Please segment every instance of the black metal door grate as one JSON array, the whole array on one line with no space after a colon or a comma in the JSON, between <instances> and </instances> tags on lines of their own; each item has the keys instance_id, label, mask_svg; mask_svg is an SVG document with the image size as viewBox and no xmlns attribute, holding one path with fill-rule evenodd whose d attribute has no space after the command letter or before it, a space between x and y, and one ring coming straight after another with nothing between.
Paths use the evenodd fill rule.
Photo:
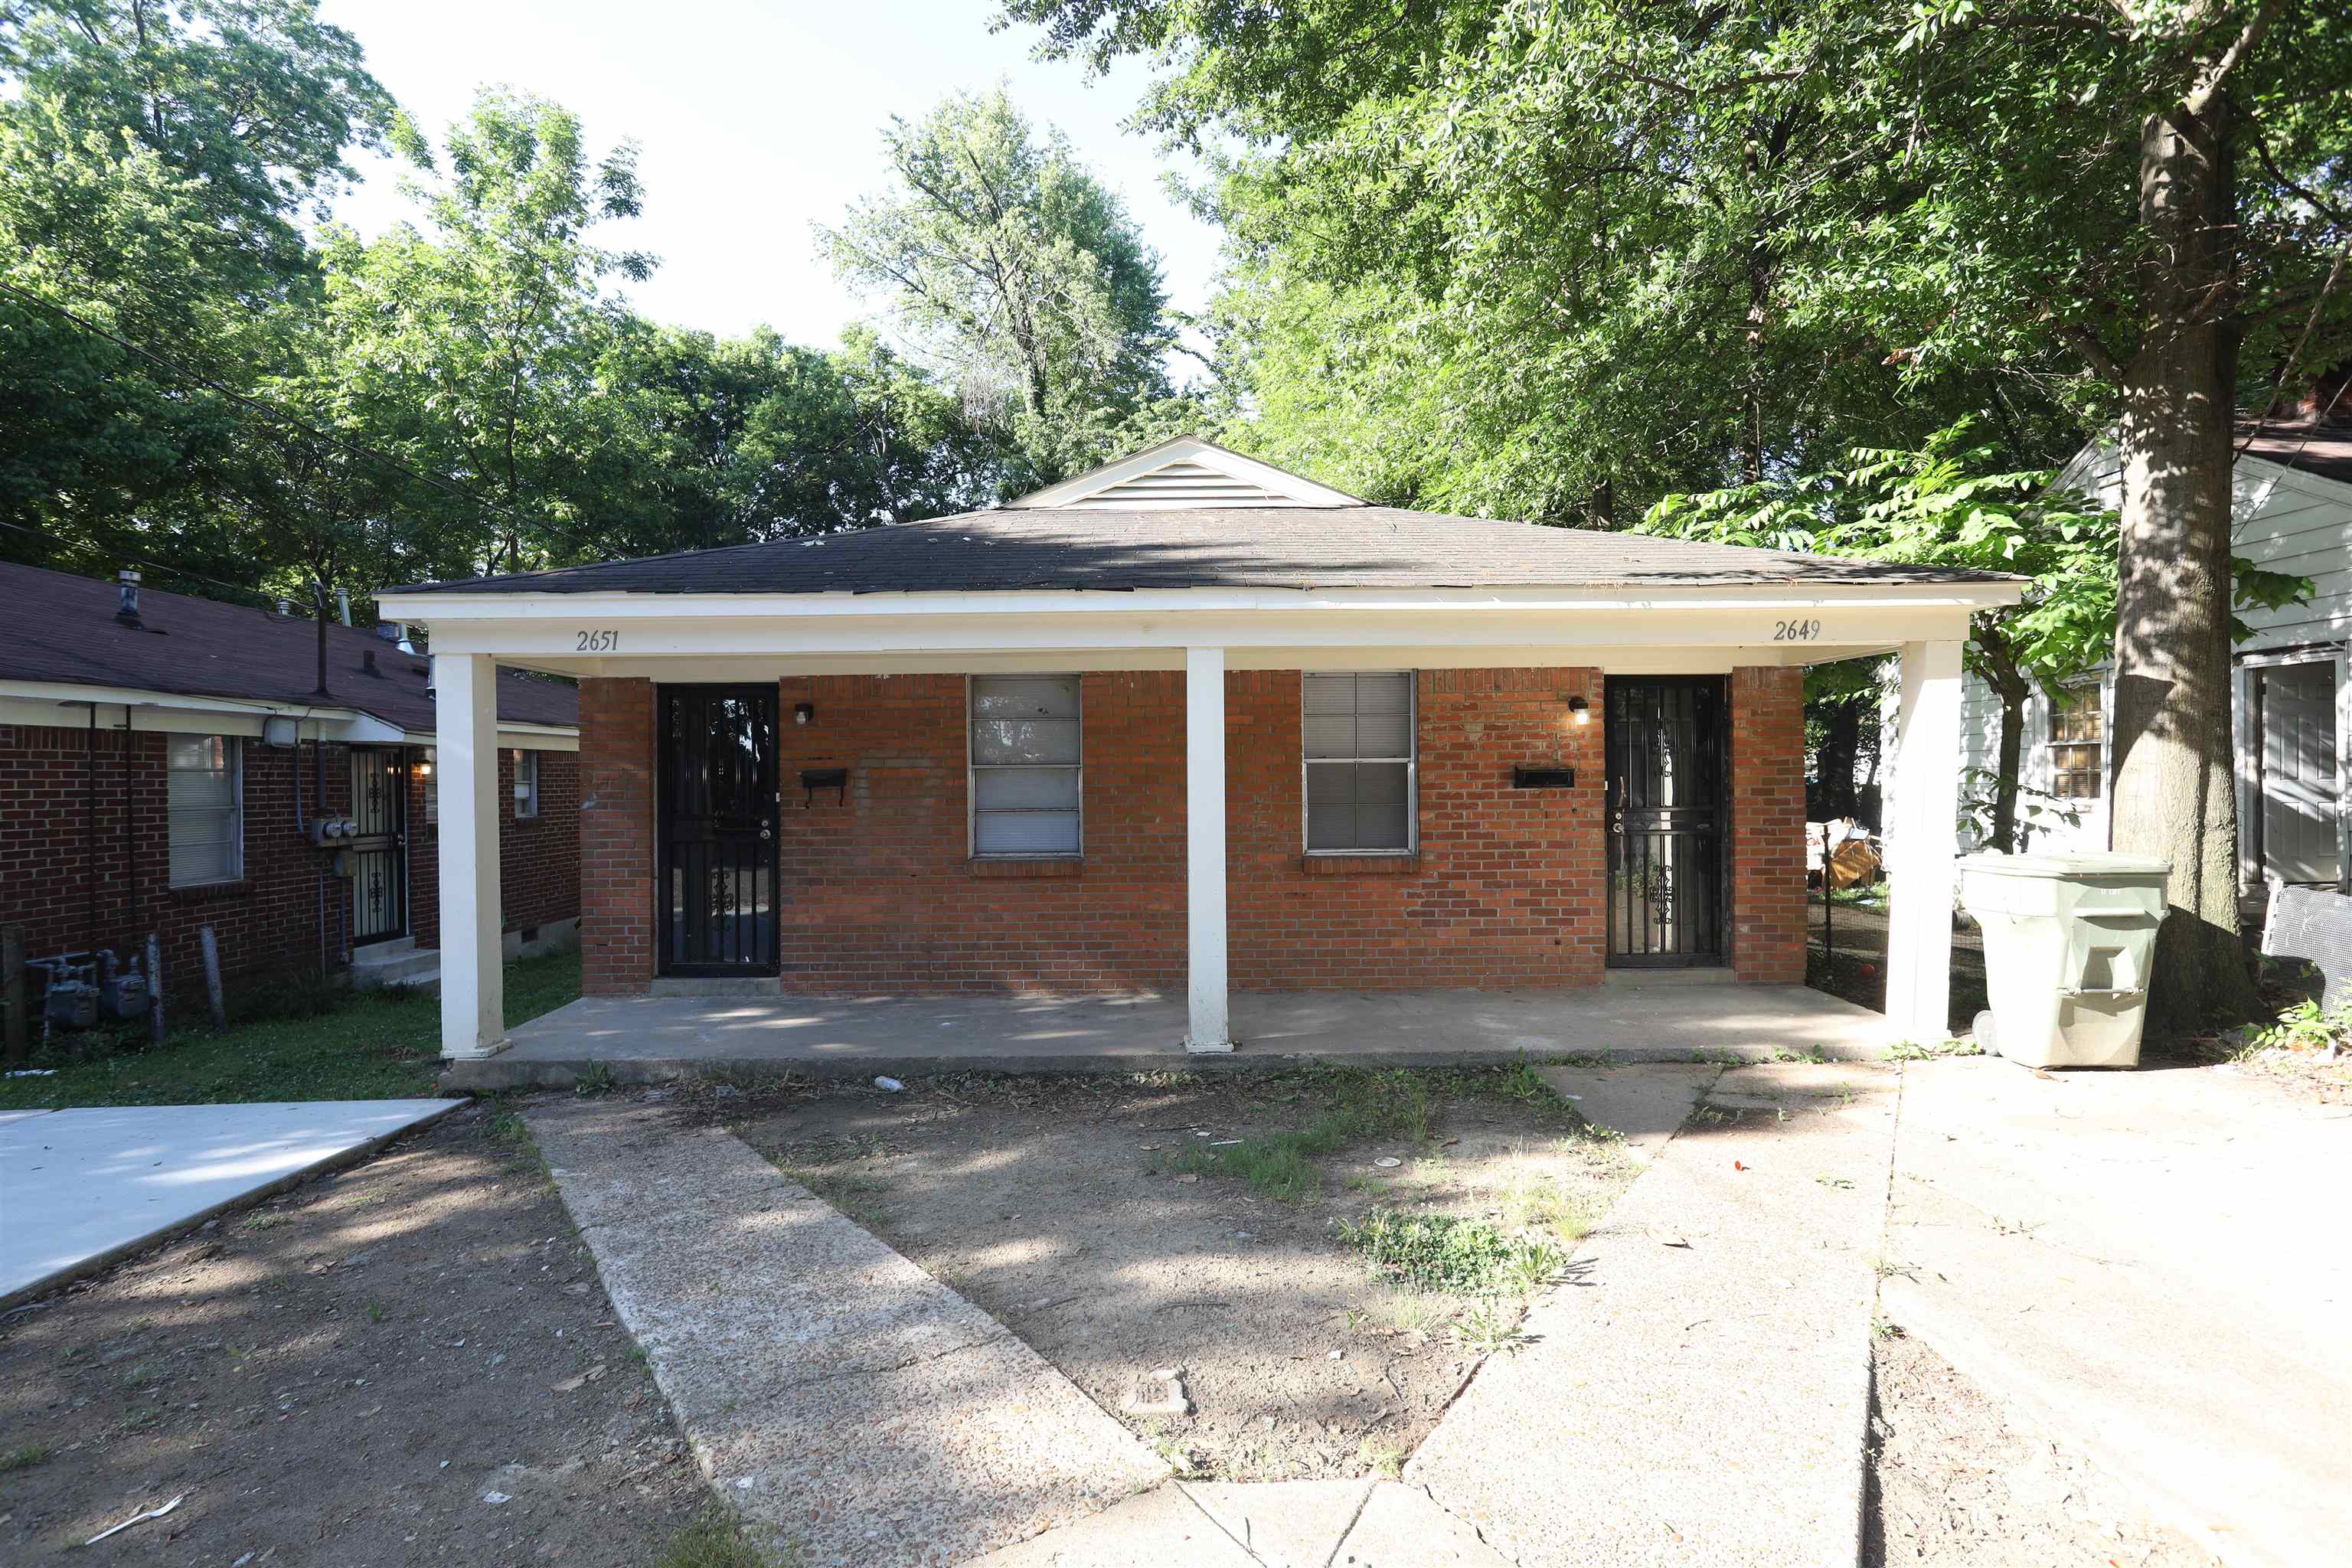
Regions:
<instances>
[{"instance_id":1,"label":"black metal door grate","mask_svg":"<svg viewBox=\"0 0 2352 1568\"><path fill-rule=\"evenodd\" d=\"M1608 799L1609 963L1619 966L1669 966L1718 963L1724 955L1726 871L1726 692L1721 677L1610 678L1604 707Z\"/></svg>"},{"instance_id":2,"label":"black metal door grate","mask_svg":"<svg viewBox=\"0 0 2352 1568\"><path fill-rule=\"evenodd\" d=\"M661 973L678 975L773 974L778 967L777 866L773 834L777 804L777 689L773 687L661 687L662 712L659 845Z\"/></svg>"},{"instance_id":3,"label":"black metal door grate","mask_svg":"<svg viewBox=\"0 0 2352 1568\"><path fill-rule=\"evenodd\" d=\"M407 934L409 911L406 846L407 752L399 748L356 748L351 754L352 773L352 813L356 831L344 851L352 872L352 943L356 946L393 940Z\"/></svg>"}]
</instances>

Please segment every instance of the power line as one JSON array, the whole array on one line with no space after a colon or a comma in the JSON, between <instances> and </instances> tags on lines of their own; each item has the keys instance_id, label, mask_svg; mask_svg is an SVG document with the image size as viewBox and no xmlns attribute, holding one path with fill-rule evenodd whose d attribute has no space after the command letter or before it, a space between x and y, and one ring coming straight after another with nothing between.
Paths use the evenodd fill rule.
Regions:
<instances>
[{"instance_id":1,"label":"power line","mask_svg":"<svg viewBox=\"0 0 2352 1568\"><path fill-rule=\"evenodd\" d=\"M227 583L176 565L145 558L125 554L117 558L119 563L163 573L258 600L274 609L274 596L252 586ZM0 527L47 540L54 537L46 531L0 520Z\"/></svg>"}]
</instances>

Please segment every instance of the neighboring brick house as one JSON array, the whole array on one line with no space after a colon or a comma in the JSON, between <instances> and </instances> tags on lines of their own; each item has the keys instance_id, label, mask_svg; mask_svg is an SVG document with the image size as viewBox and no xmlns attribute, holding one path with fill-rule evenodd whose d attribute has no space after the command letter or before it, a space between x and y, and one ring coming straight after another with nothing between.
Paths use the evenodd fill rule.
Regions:
<instances>
[{"instance_id":1,"label":"neighboring brick house","mask_svg":"<svg viewBox=\"0 0 2352 1568\"><path fill-rule=\"evenodd\" d=\"M446 702L481 705L500 664L569 674L582 681L583 941L591 994L1184 992L1194 1048L1229 1047L1228 993L1595 986L1615 967L1714 967L1738 981L1783 985L1803 980L1803 665L1899 652L1906 711L1891 853L1913 870L1897 883L1889 1014L1943 1028L1961 643L1973 607L2015 602L2019 579L1383 509L1188 437L991 511L824 537L392 591L383 610L434 626ZM457 1058L499 1048L496 967L477 962L463 995L445 990L445 1047ZM494 799L469 760L445 747L451 798ZM499 898L499 877L448 880L453 910Z\"/></svg>"},{"instance_id":2,"label":"neighboring brick house","mask_svg":"<svg viewBox=\"0 0 2352 1568\"><path fill-rule=\"evenodd\" d=\"M318 621L14 564L0 564L0 926L18 929L31 960L105 949L126 956L160 936L167 992L201 986L199 929L211 926L227 977L352 969L362 983L436 981L438 827L434 699L426 660L387 635L328 624L322 695ZM578 890L577 690L566 682L513 674L499 681L498 785L508 806L501 827L506 947L565 947L577 938Z\"/></svg>"}]
</instances>

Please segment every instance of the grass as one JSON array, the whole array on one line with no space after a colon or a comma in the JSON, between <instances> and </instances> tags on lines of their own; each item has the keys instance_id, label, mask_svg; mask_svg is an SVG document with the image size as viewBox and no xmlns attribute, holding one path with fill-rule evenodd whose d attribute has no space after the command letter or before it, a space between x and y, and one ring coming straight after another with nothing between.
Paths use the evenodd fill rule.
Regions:
<instances>
[{"instance_id":1,"label":"grass","mask_svg":"<svg viewBox=\"0 0 2352 1568\"><path fill-rule=\"evenodd\" d=\"M1401 1445L1368 1437L1360 1444L1359 1458L1371 1474L1393 1481L1401 1477L1407 1452Z\"/></svg>"},{"instance_id":2,"label":"grass","mask_svg":"<svg viewBox=\"0 0 2352 1568\"><path fill-rule=\"evenodd\" d=\"M1541 1287L1564 1272L1570 1260L1564 1249L1549 1240L1513 1236L1482 1219L1376 1208L1360 1224L1339 1222L1339 1240L1362 1255L1374 1274L1397 1285L1461 1296L1521 1295Z\"/></svg>"},{"instance_id":3,"label":"grass","mask_svg":"<svg viewBox=\"0 0 2352 1568\"><path fill-rule=\"evenodd\" d=\"M1204 1173L1219 1172L1241 1178L1252 1190L1281 1202L1297 1203L1320 1195L1323 1177L1310 1162L1363 1139L1392 1136L1419 1145L1429 1138L1432 1098L1425 1076L1402 1070L1375 1071L1339 1068L1315 1069L1300 1076L1307 1096L1320 1100L1320 1108L1303 1128L1250 1137L1222 1147L1191 1147L1171 1163L1173 1169Z\"/></svg>"},{"instance_id":4,"label":"grass","mask_svg":"<svg viewBox=\"0 0 2352 1568\"><path fill-rule=\"evenodd\" d=\"M27 1442L0 1452L0 1475L27 1468L44 1462L51 1457L51 1451L44 1443Z\"/></svg>"},{"instance_id":5,"label":"grass","mask_svg":"<svg viewBox=\"0 0 2352 1568\"><path fill-rule=\"evenodd\" d=\"M668 1543L656 1562L656 1568L779 1568L774 1560L753 1542L740 1521L729 1515L714 1510L696 1521Z\"/></svg>"},{"instance_id":6,"label":"grass","mask_svg":"<svg viewBox=\"0 0 2352 1568\"><path fill-rule=\"evenodd\" d=\"M440 1051L438 1000L423 993L339 991L324 1014L231 1025L223 1030L178 1024L165 1047L89 1060L36 1060L58 1070L45 1078L0 1079L0 1110L415 1097L433 1092ZM557 953L506 965L505 1021L509 1026L527 1021L576 998L580 993L579 955Z\"/></svg>"}]
</instances>

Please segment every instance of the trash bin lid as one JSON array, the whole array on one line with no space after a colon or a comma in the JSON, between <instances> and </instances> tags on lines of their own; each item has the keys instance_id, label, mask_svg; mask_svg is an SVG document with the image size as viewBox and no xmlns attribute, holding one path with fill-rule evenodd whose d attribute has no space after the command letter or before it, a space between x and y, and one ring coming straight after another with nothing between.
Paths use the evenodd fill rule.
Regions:
<instances>
[{"instance_id":1,"label":"trash bin lid","mask_svg":"<svg viewBox=\"0 0 2352 1568\"><path fill-rule=\"evenodd\" d=\"M1988 851L1961 858L1959 868L1970 873L2039 878L2064 878L2106 876L2168 876L2171 863L2164 858L2108 852L2061 852L2007 854Z\"/></svg>"}]
</instances>

